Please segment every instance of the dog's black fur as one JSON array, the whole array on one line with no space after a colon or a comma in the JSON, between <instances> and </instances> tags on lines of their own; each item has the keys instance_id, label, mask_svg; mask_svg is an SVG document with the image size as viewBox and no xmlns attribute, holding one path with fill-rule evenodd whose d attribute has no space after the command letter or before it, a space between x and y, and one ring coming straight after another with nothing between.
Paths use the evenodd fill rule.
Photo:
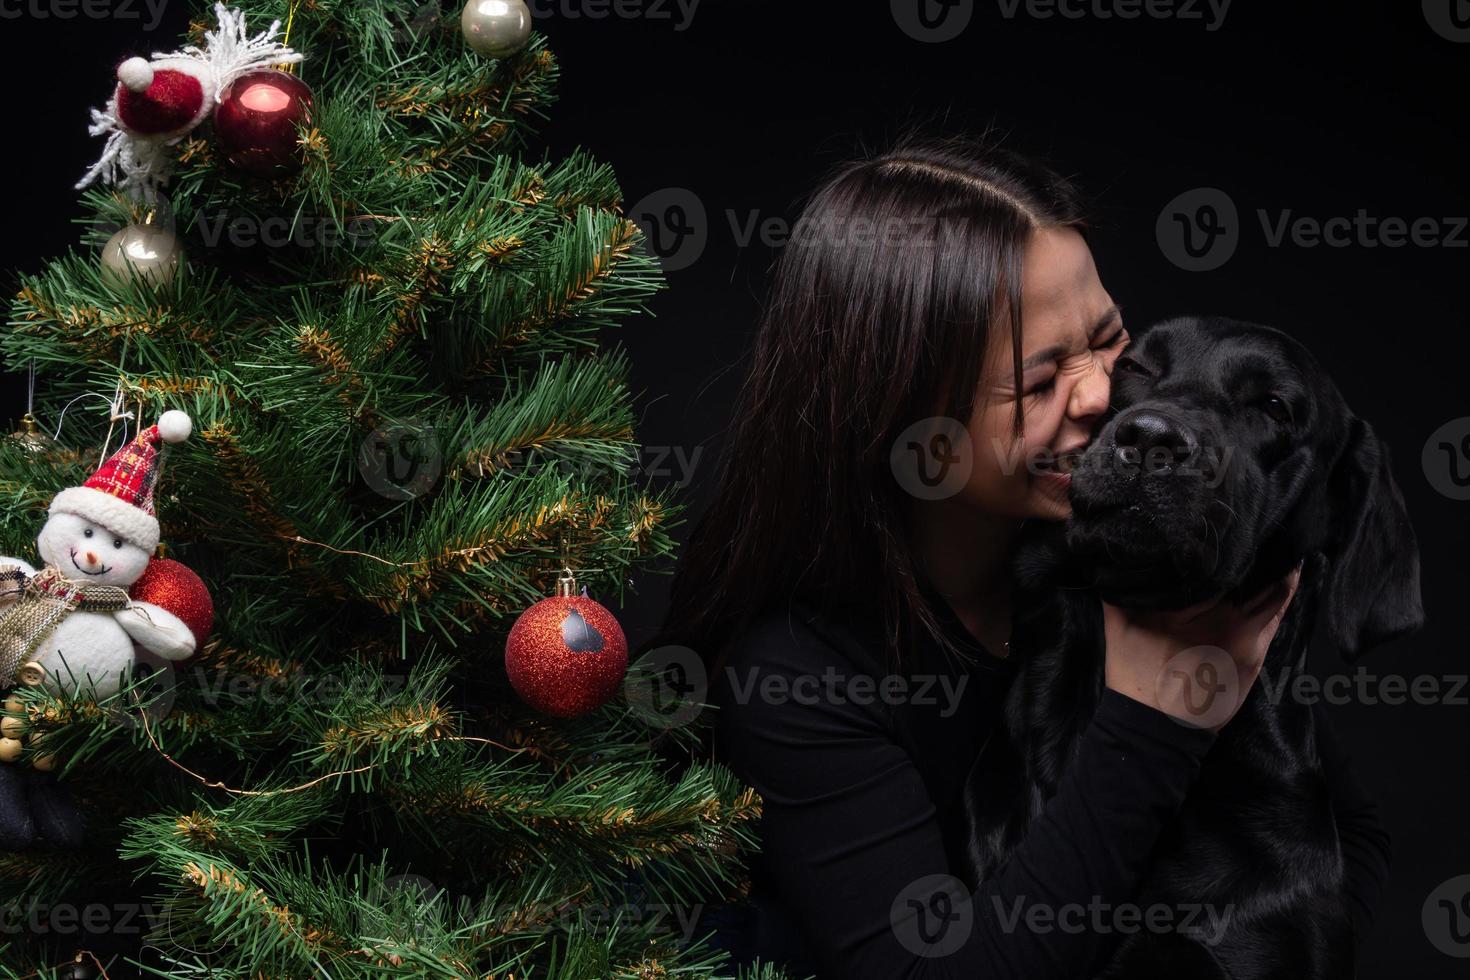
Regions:
<instances>
[{"instance_id":1,"label":"dog's black fur","mask_svg":"<svg viewBox=\"0 0 1470 980\"><path fill-rule=\"evenodd\" d=\"M1111 409L1073 474L1071 520L1029 528L1016 562L1017 593L1010 656L1022 658L1000 728L969 773L970 881L986 881L1005 861L1055 790L1104 689L1101 597L1124 607L1174 609L1223 593L1233 601L1250 599L1304 561L1300 585L1268 654L1261 679L1213 746L1177 819L1161 840L1136 902L1139 906L1197 904L1233 911L1218 943L1201 936L1138 930L1121 939L1098 978L1274 980L1352 977L1354 969L1343 860L1316 745L1310 703L1265 693L1303 670L1307 645L1320 614L1332 640L1348 659L1422 625L1418 549L1386 450L1305 348L1280 330L1221 318L1182 318L1159 324L1128 349L1114 368Z\"/></svg>"}]
</instances>

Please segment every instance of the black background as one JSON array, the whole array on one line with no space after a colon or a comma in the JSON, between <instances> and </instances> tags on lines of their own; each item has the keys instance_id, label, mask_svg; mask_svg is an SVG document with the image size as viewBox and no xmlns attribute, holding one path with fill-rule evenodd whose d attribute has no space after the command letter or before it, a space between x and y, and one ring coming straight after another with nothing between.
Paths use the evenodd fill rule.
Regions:
<instances>
[{"instance_id":1,"label":"black background","mask_svg":"<svg viewBox=\"0 0 1470 980\"><path fill-rule=\"evenodd\" d=\"M646 463L655 482L687 480L692 517L710 494L721 437L740 378L764 277L777 248L738 236L754 219L794 220L793 203L834 163L867 146L880 147L910 121L927 119L946 131L1000 126L1018 147L1049 156L1077 175L1104 217L1093 246L1104 282L1134 327L1180 312L1224 313L1278 325L1302 338L1334 373L1350 402L1394 448L1396 471L1422 546L1428 626L1421 634L1366 659L1371 674L1437 678L1443 693L1470 669L1466 611L1470 505L1435 491L1420 452L1439 426L1469 414L1470 318L1463 292L1470 265L1470 231L1460 230L1457 247L1270 246L1256 213L1313 217L1439 218L1446 234L1470 213L1470 146L1464 127L1470 48L1432 31L1418 0L1382 0L1372 12L1325 0L1237 0L1214 31L1206 19L1102 17L1087 0L1082 18L1005 16L999 0L980 0L963 35L945 43L922 43L901 30L888 3L705 0L685 27L672 4L645 3L643 17L591 16L598 4L543 0L540 23L562 63L561 100L542 134L554 155L581 144L615 166L630 204L678 187L694 192L707 217L675 255L687 261L702 234L707 244L654 303L656 316L632 321L616 336L632 353ZM173 0L155 31L115 1L111 19L24 16L0 21L0 64L37 67L7 71L9 232L0 236L0 270L33 269L77 240L75 180L101 149L86 133L87 109L105 100L112 66L122 55L174 48L190 11ZM1396 848L1392 879L1362 965L1362 977L1463 977L1466 965L1431 946L1420 915L1431 890L1470 869L1465 813L1470 705L1386 704L1355 697L1332 709L1364 783L1381 802ZM1201 186L1223 189L1240 209L1239 250L1217 270L1191 273L1171 263L1155 236L1158 216L1176 196ZM668 577L643 575L620 614L635 644L661 616ZM23 407L22 383L6 375L0 413L8 430ZM1314 667L1320 676L1351 670L1324 650Z\"/></svg>"}]
</instances>

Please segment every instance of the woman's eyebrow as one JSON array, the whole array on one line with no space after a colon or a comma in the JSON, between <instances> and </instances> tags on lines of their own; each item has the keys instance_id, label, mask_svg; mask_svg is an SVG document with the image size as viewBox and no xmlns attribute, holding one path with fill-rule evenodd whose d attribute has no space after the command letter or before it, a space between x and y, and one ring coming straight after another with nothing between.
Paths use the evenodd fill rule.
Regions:
<instances>
[{"instance_id":1,"label":"woman's eyebrow","mask_svg":"<svg viewBox=\"0 0 1470 980\"><path fill-rule=\"evenodd\" d=\"M1023 371L1039 366L1053 359L1067 350L1063 345L1053 345L1034 354L1022 361L1021 367ZM1116 303L1103 313L1094 323L1088 332L1089 339L1094 337L1118 319L1122 308Z\"/></svg>"}]
</instances>

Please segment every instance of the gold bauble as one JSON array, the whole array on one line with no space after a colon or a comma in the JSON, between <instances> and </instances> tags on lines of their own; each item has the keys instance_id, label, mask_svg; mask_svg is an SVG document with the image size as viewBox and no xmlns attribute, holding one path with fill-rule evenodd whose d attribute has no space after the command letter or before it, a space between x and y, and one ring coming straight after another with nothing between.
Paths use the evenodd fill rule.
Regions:
<instances>
[{"instance_id":1,"label":"gold bauble","mask_svg":"<svg viewBox=\"0 0 1470 980\"><path fill-rule=\"evenodd\" d=\"M111 237L103 248L101 260L105 279L120 285L142 280L154 286L163 286L173 279L180 267L182 255L182 245L172 231L157 225L145 224L126 226Z\"/></svg>"},{"instance_id":2,"label":"gold bauble","mask_svg":"<svg viewBox=\"0 0 1470 980\"><path fill-rule=\"evenodd\" d=\"M21 428L9 436L11 440L17 443L28 453L37 454L48 452L57 448L58 444L43 430L32 414L26 413L21 420Z\"/></svg>"},{"instance_id":3,"label":"gold bauble","mask_svg":"<svg viewBox=\"0 0 1470 980\"><path fill-rule=\"evenodd\" d=\"M461 31L468 45L479 54L496 59L508 58L525 48L533 29L532 14L525 0L467 0L461 14Z\"/></svg>"}]
</instances>

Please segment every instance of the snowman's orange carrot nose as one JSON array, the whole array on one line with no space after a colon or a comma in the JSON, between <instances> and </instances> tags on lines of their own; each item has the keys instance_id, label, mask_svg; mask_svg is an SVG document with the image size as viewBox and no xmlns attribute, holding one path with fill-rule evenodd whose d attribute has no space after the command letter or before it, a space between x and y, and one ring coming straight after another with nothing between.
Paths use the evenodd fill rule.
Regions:
<instances>
[{"instance_id":1,"label":"snowman's orange carrot nose","mask_svg":"<svg viewBox=\"0 0 1470 980\"><path fill-rule=\"evenodd\" d=\"M84 555L86 560L89 565L94 565L98 563L97 557L93 552L88 552Z\"/></svg>"}]
</instances>

